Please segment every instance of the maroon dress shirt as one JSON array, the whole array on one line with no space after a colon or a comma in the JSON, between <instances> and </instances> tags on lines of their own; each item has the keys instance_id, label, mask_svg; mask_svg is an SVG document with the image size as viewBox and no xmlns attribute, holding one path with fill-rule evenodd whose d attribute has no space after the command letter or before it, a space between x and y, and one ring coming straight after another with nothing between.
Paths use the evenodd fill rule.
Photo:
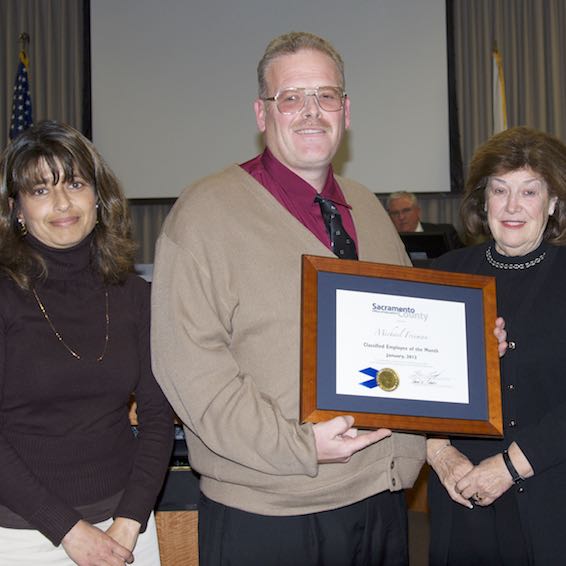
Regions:
<instances>
[{"instance_id":1,"label":"maroon dress shirt","mask_svg":"<svg viewBox=\"0 0 566 566\"><path fill-rule=\"evenodd\" d=\"M330 238L324 222L319 204L314 200L318 193L314 187L286 167L273 156L269 149L265 149L263 153L240 165L249 174L269 191L277 201L308 229L325 245L331 250ZM320 195L334 203L341 215L344 228L355 243L357 248L357 237L350 209L340 188L334 177L332 166L329 166L328 174L322 191Z\"/></svg>"}]
</instances>

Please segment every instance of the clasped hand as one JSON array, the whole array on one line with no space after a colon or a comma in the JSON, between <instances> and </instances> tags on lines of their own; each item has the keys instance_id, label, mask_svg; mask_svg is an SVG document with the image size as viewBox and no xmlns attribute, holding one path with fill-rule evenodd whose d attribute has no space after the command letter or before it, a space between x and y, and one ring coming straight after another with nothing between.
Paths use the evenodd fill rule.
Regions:
<instances>
[{"instance_id":1,"label":"clasped hand","mask_svg":"<svg viewBox=\"0 0 566 566\"><path fill-rule=\"evenodd\" d=\"M132 551L135 546L140 527L139 523L130 519L117 518L105 532L83 520L78 521L62 540L63 548L75 564L82 566L124 566L124 564L130 564L135 560Z\"/></svg>"},{"instance_id":2,"label":"clasped hand","mask_svg":"<svg viewBox=\"0 0 566 566\"><path fill-rule=\"evenodd\" d=\"M472 498L476 505L485 506L490 505L513 485L510 475L505 465L501 454L497 454L482 461L456 483L455 489L460 493L461 497L468 500Z\"/></svg>"},{"instance_id":3,"label":"clasped hand","mask_svg":"<svg viewBox=\"0 0 566 566\"><path fill-rule=\"evenodd\" d=\"M450 496L454 501L466 507L471 508L475 505L486 506L491 504L513 485L512 481L503 461L502 455L498 454L486 459L474 466L466 456L453 446L448 446L436 460L430 463Z\"/></svg>"}]
</instances>

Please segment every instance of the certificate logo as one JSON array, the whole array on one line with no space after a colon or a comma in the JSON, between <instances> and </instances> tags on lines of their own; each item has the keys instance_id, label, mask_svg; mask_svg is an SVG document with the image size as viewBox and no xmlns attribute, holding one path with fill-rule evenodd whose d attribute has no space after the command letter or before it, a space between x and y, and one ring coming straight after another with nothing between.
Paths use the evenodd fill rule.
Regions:
<instances>
[{"instance_id":1,"label":"certificate logo","mask_svg":"<svg viewBox=\"0 0 566 566\"><path fill-rule=\"evenodd\" d=\"M372 378L359 384L369 388L380 387L383 391L388 392L394 391L400 385L400 379L398 374L393 368L386 368L378 369L370 367L360 370L360 372L371 377Z\"/></svg>"},{"instance_id":2,"label":"certificate logo","mask_svg":"<svg viewBox=\"0 0 566 566\"><path fill-rule=\"evenodd\" d=\"M389 305L373 302L371 305L371 312L379 314L394 315L402 319L418 319L423 320L426 322L428 318L428 313L419 312L415 309L416 308L396 305Z\"/></svg>"}]
</instances>

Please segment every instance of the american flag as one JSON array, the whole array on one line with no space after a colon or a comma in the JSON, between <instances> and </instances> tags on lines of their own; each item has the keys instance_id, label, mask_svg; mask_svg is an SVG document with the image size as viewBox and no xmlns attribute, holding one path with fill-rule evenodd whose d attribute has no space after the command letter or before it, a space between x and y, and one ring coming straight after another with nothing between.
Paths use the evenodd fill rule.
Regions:
<instances>
[{"instance_id":1,"label":"american flag","mask_svg":"<svg viewBox=\"0 0 566 566\"><path fill-rule=\"evenodd\" d=\"M32 106L29 85L28 75L29 61L25 52L22 50L19 55L19 62L13 92L13 99L11 119L9 135L10 139L14 139L19 134L28 128L33 125L32 110Z\"/></svg>"}]
</instances>

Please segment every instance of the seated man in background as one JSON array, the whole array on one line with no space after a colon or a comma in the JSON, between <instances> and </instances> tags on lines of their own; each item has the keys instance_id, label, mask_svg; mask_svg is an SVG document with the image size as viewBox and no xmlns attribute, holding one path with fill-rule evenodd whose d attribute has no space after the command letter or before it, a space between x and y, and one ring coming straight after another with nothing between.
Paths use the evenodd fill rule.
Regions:
<instances>
[{"instance_id":1,"label":"seated man in background","mask_svg":"<svg viewBox=\"0 0 566 566\"><path fill-rule=\"evenodd\" d=\"M437 224L421 222L420 218L421 210L415 194L405 191L391 193L386 202L386 208L398 232L441 232L446 233L451 249L463 247L463 245L456 230L452 224Z\"/></svg>"}]
</instances>

